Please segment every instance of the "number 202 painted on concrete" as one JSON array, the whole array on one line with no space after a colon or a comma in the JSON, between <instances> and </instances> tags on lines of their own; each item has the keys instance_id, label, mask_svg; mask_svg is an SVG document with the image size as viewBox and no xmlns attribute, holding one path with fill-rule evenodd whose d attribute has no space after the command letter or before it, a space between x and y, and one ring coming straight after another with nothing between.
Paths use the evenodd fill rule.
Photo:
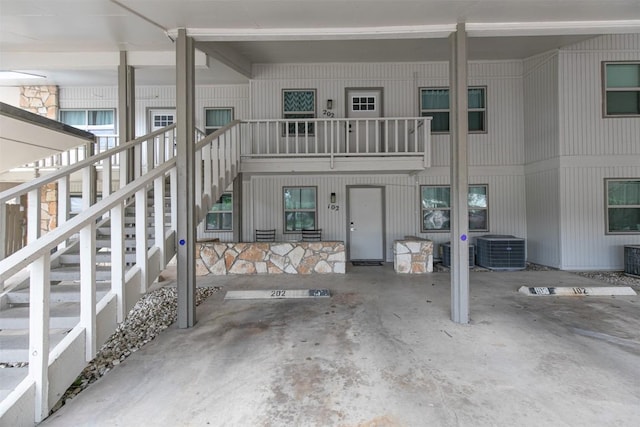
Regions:
<instances>
[{"instance_id":1,"label":"number 202 painted on concrete","mask_svg":"<svg viewBox=\"0 0 640 427\"><path fill-rule=\"evenodd\" d=\"M284 290L272 290L271 293L270 297L283 297L286 295L286 291Z\"/></svg>"}]
</instances>

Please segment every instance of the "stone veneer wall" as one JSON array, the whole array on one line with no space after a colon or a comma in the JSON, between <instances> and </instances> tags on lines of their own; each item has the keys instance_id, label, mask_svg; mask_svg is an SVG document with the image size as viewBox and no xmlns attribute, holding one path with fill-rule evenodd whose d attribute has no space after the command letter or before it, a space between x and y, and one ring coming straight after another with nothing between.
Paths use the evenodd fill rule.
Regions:
<instances>
[{"instance_id":1,"label":"stone veneer wall","mask_svg":"<svg viewBox=\"0 0 640 427\"><path fill-rule=\"evenodd\" d=\"M196 247L196 268L197 275L258 274L318 274L335 273L344 274L346 257L344 243L336 241L324 241L322 242L241 243L199 243Z\"/></svg>"},{"instance_id":2,"label":"stone veneer wall","mask_svg":"<svg viewBox=\"0 0 640 427\"><path fill-rule=\"evenodd\" d=\"M20 86L20 108L22 109L54 120L58 120L59 104L59 94L57 86ZM41 192L41 232L45 233L57 227L57 184L51 183L44 187Z\"/></svg>"},{"instance_id":3,"label":"stone veneer wall","mask_svg":"<svg viewBox=\"0 0 640 427\"><path fill-rule=\"evenodd\" d=\"M418 274L429 273L433 271L433 242L429 240L415 240L396 240L394 243L394 269L397 273Z\"/></svg>"},{"instance_id":4,"label":"stone veneer wall","mask_svg":"<svg viewBox=\"0 0 640 427\"><path fill-rule=\"evenodd\" d=\"M59 103L58 86L20 86L20 108L31 112L54 120L58 120Z\"/></svg>"}]
</instances>

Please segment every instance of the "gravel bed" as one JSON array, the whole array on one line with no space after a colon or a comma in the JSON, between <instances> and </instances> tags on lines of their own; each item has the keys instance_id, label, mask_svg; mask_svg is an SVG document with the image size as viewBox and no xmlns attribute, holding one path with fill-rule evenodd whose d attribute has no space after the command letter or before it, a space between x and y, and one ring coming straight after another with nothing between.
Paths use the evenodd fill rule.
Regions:
<instances>
[{"instance_id":1,"label":"gravel bed","mask_svg":"<svg viewBox=\"0 0 640 427\"><path fill-rule=\"evenodd\" d=\"M635 277L629 276L624 273L620 271L594 271L592 272L576 272L575 274L592 279L602 281L607 283L616 285L621 286L629 286L633 288L637 291L640 291L640 277Z\"/></svg>"},{"instance_id":2,"label":"gravel bed","mask_svg":"<svg viewBox=\"0 0 640 427\"><path fill-rule=\"evenodd\" d=\"M100 349L94 359L89 363L51 411L52 414L65 404L67 400L71 399L123 361L129 356L154 338L162 331L177 320L177 289L173 287L164 287L144 295L135 305L113 334ZM198 287L196 291L196 305L198 305L211 295L219 291L221 287Z\"/></svg>"}]
</instances>

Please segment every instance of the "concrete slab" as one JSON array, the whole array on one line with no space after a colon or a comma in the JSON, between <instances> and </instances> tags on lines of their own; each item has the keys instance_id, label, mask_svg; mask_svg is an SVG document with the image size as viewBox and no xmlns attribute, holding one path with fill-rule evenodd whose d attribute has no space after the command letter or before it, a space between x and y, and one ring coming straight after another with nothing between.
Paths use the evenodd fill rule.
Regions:
<instances>
[{"instance_id":1,"label":"concrete slab","mask_svg":"<svg viewBox=\"0 0 640 427\"><path fill-rule=\"evenodd\" d=\"M531 298L517 292L520 286L604 286L599 282L565 272L471 272L471 324L463 325L451 323L449 273L416 276L396 275L388 265L383 267L351 267L346 275L301 277L289 276L201 277L198 284L213 284L224 289L197 308L198 322L192 329L169 328L47 419L41 426L138 425L179 426L426 426L568 426L637 425L640 414L640 297ZM297 289L304 288L329 288L331 299L224 301L225 289Z\"/></svg>"}]
</instances>

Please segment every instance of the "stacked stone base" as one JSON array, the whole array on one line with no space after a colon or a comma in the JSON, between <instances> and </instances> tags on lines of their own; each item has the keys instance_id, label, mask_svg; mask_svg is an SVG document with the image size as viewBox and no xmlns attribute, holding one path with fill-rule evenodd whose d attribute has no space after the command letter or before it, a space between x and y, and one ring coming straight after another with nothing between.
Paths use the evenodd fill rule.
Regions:
<instances>
[{"instance_id":1,"label":"stacked stone base","mask_svg":"<svg viewBox=\"0 0 640 427\"><path fill-rule=\"evenodd\" d=\"M433 242L429 240L409 239L407 240L396 240L394 243L394 269L396 273L413 274L418 274L431 273L433 270Z\"/></svg>"},{"instance_id":2,"label":"stacked stone base","mask_svg":"<svg viewBox=\"0 0 640 427\"><path fill-rule=\"evenodd\" d=\"M237 274L242 275L265 274L325 274L332 273L345 274L345 243L336 241L325 241L321 242L245 243L201 243L196 246L197 274L202 275L212 274L217 275Z\"/></svg>"}]
</instances>

